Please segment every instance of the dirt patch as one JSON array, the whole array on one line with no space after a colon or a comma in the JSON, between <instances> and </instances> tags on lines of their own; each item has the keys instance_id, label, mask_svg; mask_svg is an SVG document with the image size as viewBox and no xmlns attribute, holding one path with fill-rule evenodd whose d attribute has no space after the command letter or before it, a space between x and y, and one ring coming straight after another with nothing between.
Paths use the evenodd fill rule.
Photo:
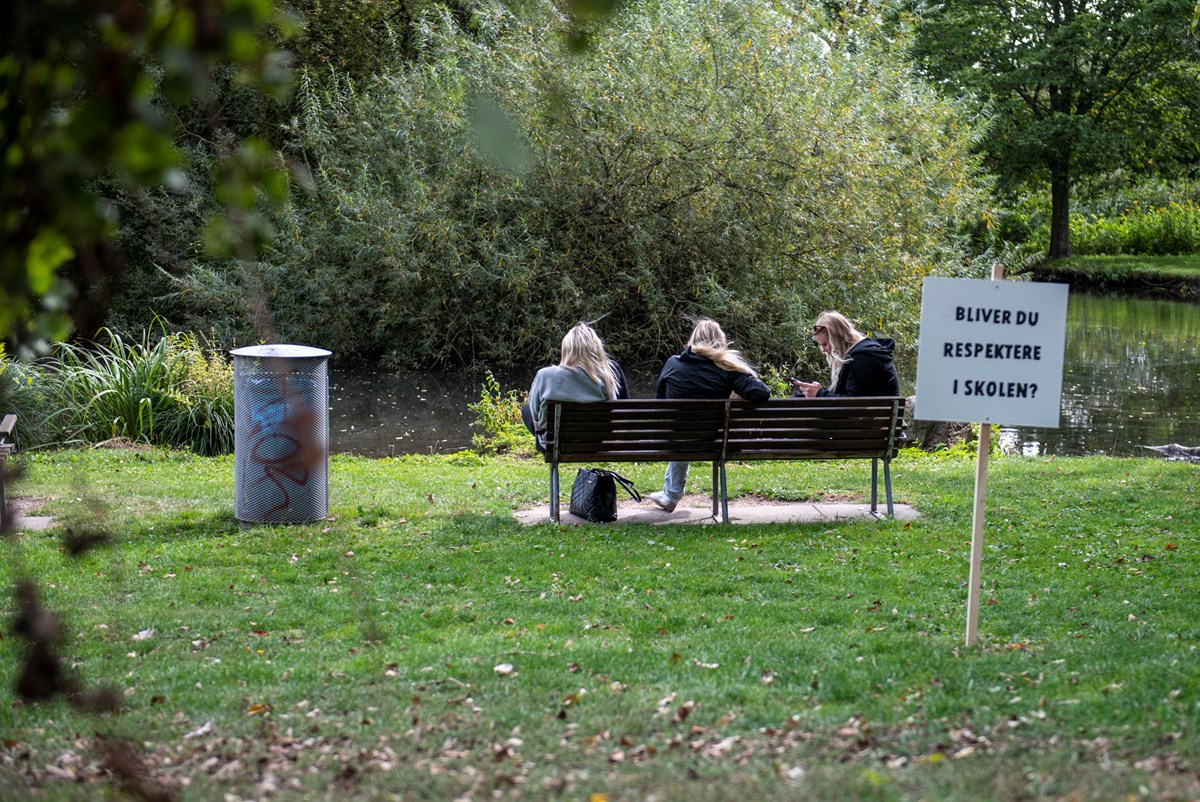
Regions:
<instances>
[{"instance_id":1,"label":"dirt patch","mask_svg":"<svg viewBox=\"0 0 1200 802\"><path fill-rule=\"evenodd\" d=\"M148 451L152 449L150 445L123 437L117 437L94 444L92 448L120 449L142 451Z\"/></svg>"},{"instance_id":2,"label":"dirt patch","mask_svg":"<svg viewBox=\"0 0 1200 802\"><path fill-rule=\"evenodd\" d=\"M38 512L51 499L35 497L19 497L9 496L7 499L10 509L11 514L17 517L28 517Z\"/></svg>"}]
</instances>

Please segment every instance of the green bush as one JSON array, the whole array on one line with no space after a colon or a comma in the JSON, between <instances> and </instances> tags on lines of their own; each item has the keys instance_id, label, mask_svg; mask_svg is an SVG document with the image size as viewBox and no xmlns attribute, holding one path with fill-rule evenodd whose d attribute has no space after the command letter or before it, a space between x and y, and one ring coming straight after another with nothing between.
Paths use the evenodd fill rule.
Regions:
<instances>
[{"instance_id":1,"label":"green bush","mask_svg":"<svg viewBox=\"0 0 1200 802\"><path fill-rule=\"evenodd\" d=\"M17 421L13 438L20 448L27 448L46 441L44 421L47 402L44 385L39 381L40 373L26 361L10 359L0 344L0 415L17 414Z\"/></svg>"},{"instance_id":2,"label":"green bush","mask_svg":"<svg viewBox=\"0 0 1200 802\"><path fill-rule=\"evenodd\" d=\"M804 378L804 376L796 376L797 372L805 373L802 371L798 371L795 366L791 368L767 364L759 367L759 375L770 391L772 397L788 397L792 396L796 388L791 382L791 377ZM813 376L805 372L806 380L811 380Z\"/></svg>"},{"instance_id":3,"label":"green bush","mask_svg":"<svg viewBox=\"0 0 1200 802\"><path fill-rule=\"evenodd\" d=\"M23 448L45 445L92 444L118 439L192 450L203 456L231 453L234 439L233 381L232 366L223 354L207 348L192 334L167 334L151 344L147 333L140 342L131 342L108 329L102 331L103 343L56 343L49 357L32 364L3 359L0 364L7 409L18 412L19 435Z\"/></svg>"},{"instance_id":4,"label":"green bush","mask_svg":"<svg viewBox=\"0 0 1200 802\"><path fill-rule=\"evenodd\" d=\"M1082 255L1180 255L1200 253L1200 204L1171 202L1161 206L1144 207L1136 203L1116 216L1099 216L1092 218L1078 215L1072 219L1071 239L1073 251Z\"/></svg>"},{"instance_id":5,"label":"green bush","mask_svg":"<svg viewBox=\"0 0 1200 802\"><path fill-rule=\"evenodd\" d=\"M1073 252L1080 255L1185 255L1200 252L1200 182L1184 179L1168 181L1148 176L1134 176L1118 171L1072 187L1071 244ZM1008 243L1021 253L1044 254L1048 247L1050 210L1048 194L1041 187L1029 189L991 212L982 226L972 231L977 248L998 239Z\"/></svg>"},{"instance_id":6,"label":"green bush","mask_svg":"<svg viewBox=\"0 0 1200 802\"><path fill-rule=\"evenodd\" d=\"M921 281L929 273L954 274L966 269L955 225L978 208L980 183L971 147L980 125L913 75L899 44L865 30L844 39L832 35L819 17L782 11L770 2L670 1L629 6L596 32L590 50L570 57L561 50L562 20L548 2L522 3L520 14L497 2L472 5L469 28L443 7L431 6L403 34L415 54L367 84L305 76L296 95L300 110L289 130L313 170L316 192L297 196L280 223L283 234L261 269L282 339L331 347L344 362L381 360L390 366L474 363L526 364L544 361L569 324L605 316L605 341L626 360L657 359L686 339L693 317L714 317L753 359L786 362L808 343L804 326L822 308L839 308L860 320L879 321L907 347L914 347Z\"/></svg>"},{"instance_id":7,"label":"green bush","mask_svg":"<svg viewBox=\"0 0 1200 802\"><path fill-rule=\"evenodd\" d=\"M536 451L533 437L523 423L520 410L527 394L513 390L503 392L497 379L488 371L481 389L480 400L467 405L475 417L471 425L481 430L472 435L472 445L476 452L482 455L490 455L507 453L523 456L533 456Z\"/></svg>"}]
</instances>

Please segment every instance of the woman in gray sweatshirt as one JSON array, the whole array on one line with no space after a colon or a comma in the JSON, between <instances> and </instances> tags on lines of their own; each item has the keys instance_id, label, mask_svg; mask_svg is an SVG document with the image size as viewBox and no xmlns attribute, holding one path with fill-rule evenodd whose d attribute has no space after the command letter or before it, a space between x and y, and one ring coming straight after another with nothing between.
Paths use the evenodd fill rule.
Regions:
<instances>
[{"instance_id":1,"label":"woman in gray sweatshirt","mask_svg":"<svg viewBox=\"0 0 1200 802\"><path fill-rule=\"evenodd\" d=\"M522 419L535 436L538 452L545 453L544 433L546 426L547 401L593 402L629 397L624 375L619 365L607 356L601 337L587 324L581 322L570 329L562 340L560 360L558 364L540 369L534 378L526 404L522 406Z\"/></svg>"}]
</instances>

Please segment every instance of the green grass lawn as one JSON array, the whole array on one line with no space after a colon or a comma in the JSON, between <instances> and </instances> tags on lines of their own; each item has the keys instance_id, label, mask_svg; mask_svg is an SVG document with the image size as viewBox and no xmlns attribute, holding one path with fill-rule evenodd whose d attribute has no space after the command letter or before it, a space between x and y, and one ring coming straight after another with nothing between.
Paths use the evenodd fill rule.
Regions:
<instances>
[{"instance_id":1,"label":"green grass lawn","mask_svg":"<svg viewBox=\"0 0 1200 802\"><path fill-rule=\"evenodd\" d=\"M335 456L330 463L330 520L312 525L240 527L233 517L233 460L155 451L95 450L26 455L25 475L9 494L46 500L33 512L54 516L57 529L9 536L0 553L7 583L31 576L42 604L63 617L62 664L87 686L111 685L122 705L119 714L81 713L63 700L32 703L12 694L26 643L6 625L0 643L5 688L0 713L0 799L87 800L114 793L100 762L105 743L132 743L151 778L186 800L294 799L871 800L1194 799L1199 795L1200 569L1198 466L1152 459L998 457L991 463L979 646L964 648L974 460L904 453L892 466L897 499L920 509L921 520L754 526L518 525L511 510L546 503L547 469L542 463L461 455L374 460ZM868 463L731 465L729 491L790 499L861 498L870 486ZM69 534L110 533L116 542L72 559L63 548ZM663 465L619 466L643 490L658 487ZM690 489L702 491L709 471L696 465Z\"/></svg>"},{"instance_id":2,"label":"green grass lawn","mask_svg":"<svg viewBox=\"0 0 1200 802\"><path fill-rule=\"evenodd\" d=\"M1149 278L1155 276L1176 279L1200 279L1200 254L1177 256L1115 255L1077 256L1054 261L1048 266L1056 270L1096 275L1107 278L1143 276Z\"/></svg>"}]
</instances>

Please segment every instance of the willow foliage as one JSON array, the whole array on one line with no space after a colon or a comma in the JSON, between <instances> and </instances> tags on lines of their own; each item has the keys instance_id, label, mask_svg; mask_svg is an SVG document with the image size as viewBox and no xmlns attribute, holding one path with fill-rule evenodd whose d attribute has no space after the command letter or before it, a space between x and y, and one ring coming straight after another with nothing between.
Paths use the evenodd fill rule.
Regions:
<instances>
[{"instance_id":1,"label":"willow foliage","mask_svg":"<svg viewBox=\"0 0 1200 802\"><path fill-rule=\"evenodd\" d=\"M914 343L921 278L963 270L956 226L975 213L982 185L969 152L979 124L912 76L899 45L867 31L834 37L815 18L785 13L760 0L662 0L633 4L593 34L590 49L572 56L558 33L567 25L549 3L525 2L519 15L500 5L479 5L467 24L437 8L419 17L409 38L418 53L368 85L301 80L299 113L290 132L312 166L316 190L293 203L276 253L263 268L276 318L286 337L331 348L343 356L411 364L550 359L565 328L577 320L604 318L599 327L615 354L624 359L661 356L679 349L695 316L715 317L753 359L788 361L807 344L806 326L821 308L840 308L864 324Z\"/></svg>"}]
</instances>

